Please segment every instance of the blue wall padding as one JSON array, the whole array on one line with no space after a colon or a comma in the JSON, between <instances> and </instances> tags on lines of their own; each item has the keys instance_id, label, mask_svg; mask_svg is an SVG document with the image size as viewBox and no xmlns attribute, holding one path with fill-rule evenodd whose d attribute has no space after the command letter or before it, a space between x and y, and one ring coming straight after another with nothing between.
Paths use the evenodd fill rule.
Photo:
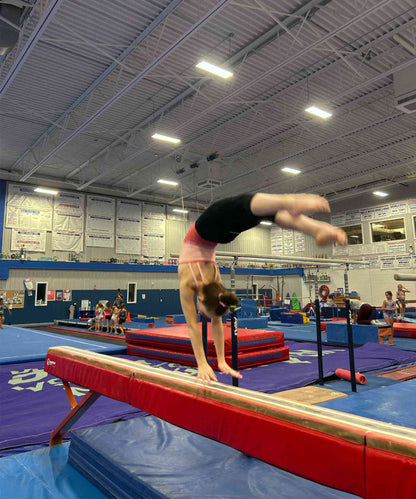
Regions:
<instances>
[{"instance_id":1,"label":"blue wall padding","mask_svg":"<svg viewBox=\"0 0 416 499\"><path fill-rule=\"evenodd\" d=\"M295 497L299 499L308 499L315 497L326 499L333 497L334 490L291 474L266 463L251 457L223 444L172 425L152 416L150 416L73 432L69 454L69 463L88 478L109 496L126 499L144 497L148 499L154 498L185 499L202 497L207 498L248 498ZM337 498L356 497L337 491Z\"/></svg>"},{"instance_id":2,"label":"blue wall padding","mask_svg":"<svg viewBox=\"0 0 416 499\"><path fill-rule=\"evenodd\" d=\"M126 303L126 309L132 316L143 315L149 317L157 317L169 315L182 315L182 311L178 289L138 289L136 297L137 303L132 304ZM49 301L47 306L41 306L35 307L35 292L34 290L32 296L28 296L26 291L25 296L24 309L14 308L10 317L6 310L6 318L5 323L20 324L51 323L56 319L64 319L69 317L68 308L71 302L55 301ZM94 308L96 303L101 300L106 300L113 301L117 293L117 289L98 290L90 289L84 290L72 290L72 301L77 303L77 313L82 300L89 300ZM122 289L124 296L126 296L126 291ZM242 293L243 291L237 289L237 293Z\"/></svg>"},{"instance_id":3,"label":"blue wall padding","mask_svg":"<svg viewBox=\"0 0 416 499\"><path fill-rule=\"evenodd\" d=\"M252 318L239 318L238 321L238 327L240 328L253 329L266 329L268 326L268 318L266 317L256 317Z\"/></svg>"},{"instance_id":4,"label":"blue wall padding","mask_svg":"<svg viewBox=\"0 0 416 499\"><path fill-rule=\"evenodd\" d=\"M363 345L370 342L379 342L378 327L377 325L367 325L353 324L352 327L353 339L354 345ZM347 323L327 323L327 343L334 343L342 345L347 345L348 341L347 330Z\"/></svg>"}]
</instances>

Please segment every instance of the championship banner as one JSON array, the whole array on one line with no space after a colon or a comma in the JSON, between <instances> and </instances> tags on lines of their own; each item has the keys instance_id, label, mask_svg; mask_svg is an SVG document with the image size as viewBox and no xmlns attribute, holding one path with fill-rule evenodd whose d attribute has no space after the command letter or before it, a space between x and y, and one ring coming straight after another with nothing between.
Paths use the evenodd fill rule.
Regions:
<instances>
[{"instance_id":1,"label":"championship banner","mask_svg":"<svg viewBox=\"0 0 416 499\"><path fill-rule=\"evenodd\" d=\"M52 226L52 196L38 194L34 192L33 188L14 184L8 184L7 207L5 226L10 228L40 230L51 230Z\"/></svg>"},{"instance_id":2,"label":"championship banner","mask_svg":"<svg viewBox=\"0 0 416 499\"><path fill-rule=\"evenodd\" d=\"M52 233L52 250L57 251L68 251L77 253L81 253L83 250L83 236L82 232L77 233L75 232L71 232L54 230Z\"/></svg>"},{"instance_id":3,"label":"championship banner","mask_svg":"<svg viewBox=\"0 0 416 499\"><path fill-rule=\"evenodd\" d=\"M84 194L64 192L60 192L54 199L54 206L53 229L58 230L82 232L84 227L84 210L85 196Z\"/></svg>"},{"instance_id":4,"label":"championship banner","mask_svg":"<svg viewBox=\"0 0 416 499\"><path fill-rule=\"evenodd\" d=\"M144 203L143 206L142 229L142 252L143 256L151 258L163 259L165 256L165 226L166 218L164 205L159 205Z\"/></svg>"},{"instance_id":5,"label":"championship banner","mask_svg":"<svg viewBox=\"0 0 416 499\"><path fill-rule=\"evenodd\" d=\"M46 252L46 230L38 231L31 231L12 229L11 246L11 251L18 251L24 247L25 251L36 252Z\"/></svg>"},{"instance_id":6,"label":"championship banner","mask_svg":"<svg viewBox=\"0 0 416 499\"><path fill-rule=\"evenodd\" d=\"M141 236L132 236L116 235L116 253L121 254L125 254L140 255L142 251L141 244Z\"/></svg>"},{"instance_id":7,"label":"championship banner","mask_svg":"<svg viewBox=\"0 0 416 499\"><path fill-rule=\"evenodd\" d=\"M115 209L115 199L109 198L102 196L95 196L89 195L87 198L87 208L86 233L85 242L86 246L101 247L107 247L114 248Z\"/></svg>"}]
</instances>

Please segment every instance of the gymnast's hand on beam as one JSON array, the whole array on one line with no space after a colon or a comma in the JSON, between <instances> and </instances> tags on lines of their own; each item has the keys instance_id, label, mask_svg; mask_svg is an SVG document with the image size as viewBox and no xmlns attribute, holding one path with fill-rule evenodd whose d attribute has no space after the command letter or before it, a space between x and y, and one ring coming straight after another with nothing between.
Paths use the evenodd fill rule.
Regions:
<instances>
[{"instance_id":1,"label":"gymnast's hand on beam","mask_svg":"<svg viewBox=\"0 0 416 499\"><path fill-rule=\"evenodd\" d=\"M212 380L213 381L217 381L217 378L212 368L206 363L203 364L198 366L197 380L202 381L203 384L210 384Z\"/></svg>"}]
</instances>

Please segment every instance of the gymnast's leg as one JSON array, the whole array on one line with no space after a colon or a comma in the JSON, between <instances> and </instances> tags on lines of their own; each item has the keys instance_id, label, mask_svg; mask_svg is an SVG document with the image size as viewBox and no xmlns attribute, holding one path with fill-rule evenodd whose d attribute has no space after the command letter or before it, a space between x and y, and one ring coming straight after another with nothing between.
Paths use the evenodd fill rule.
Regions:
<instances>
[{"instance_id":1,"label":"gymnast's leg","mask_svg":"<svg viewBox=\"0 0 416 499\"><path fill-rule=\"evenodd\" d=\"M345 232L341 229L324 222L314 220L302 214L304 211L329 211L329 204L325 199L319 196L310 194L286 195L272 195L259 193L254 195L251 201L250 208L253 214L258 217L267 216L273 216L277 225L286 228L290 228L310 234L315 237L318 244L327 244L333 241L343 244L347 244L347 238Z\"/></svg>"}]
</instances>

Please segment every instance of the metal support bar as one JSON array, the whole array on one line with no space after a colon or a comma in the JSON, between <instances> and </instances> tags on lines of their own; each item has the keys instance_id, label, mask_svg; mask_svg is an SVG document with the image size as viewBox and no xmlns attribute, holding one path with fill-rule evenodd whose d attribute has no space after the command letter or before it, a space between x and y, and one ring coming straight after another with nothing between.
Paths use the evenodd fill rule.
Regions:
<instances>
[{"instance_id":1,"label":"metal support bar","mask_svg":"<svg viewBox=\"0 0 416 499\"><path fill-rule=\"evenodd\" d=\"M90 390L74 408L70 412L58 426L51 435L49 444L52 446L62 443L63 437L64 435L78 420L91 406L100 396L101 394L97 392Z\"/></svg>"},{"instance_id":2,"label":"metal support bar","mask_svg":"<svg viewBox=\"0 0 416 499\"><path fill-rule=\"evenodd\" d=\"M231 326L232 360L232 367L234 370L238 370L238 321L236 313L236 308L234 305L231 309ZM230 277L230 281L231 291L235 293L235 268L238 261L238 257L234 256L234 258L231 267ZM238 386L239 382L238 378L233 377L232 382L233 386Z\"/></svg>"},{"instance_id":3,"label":"metal support bar","mask_svg":"<svg viewBox=\"0 0 416 499\"><path fill-rule=\"evenodd\" d=\"M77 406L77 402L76 401L71 388L68 381L62 379L64 387L72 409L73 409Z\"/></svg>"},{"instance_id":4,"label":"metal support bar","mask_svg":"<svg viewBox=\"0 0 416 499\"><path fill-rule=\"evenodd\" d=\"M273 260L277 262L299 263L324 265L327 264L365 264L367 263L356 260L351 260L328 258L300 257L295 257L287 255L252 255L244 253L226 252L221 251L217 251L216 254L217 257L236 257L246 259L252 259Z\"/></svg>"},{"instance_id":5,"label":"metal support bar","mask_svg":"<svg viewBox=\"0 0 416 499\"><path fill-rule=\"evenodd\" d=\"M394 279L397 281L416 281L416 274L394 274Z\"/></svg>"},{"instance_id":6,"label":"metal support bar","mask_svg":"<svg viewBox=\"0 0 416 499\"><path fill-rule=\"evenodd\" d=\"M31 34L26 44L19 55L17 57L13 65L0 86L0 99L2 98L16 77L23 64L34 48L51 21L52 21L56 13L64 0L54 0L49 3L42 17Z\"/></svg>"},{"instance_id":7,"label":"metal support bar","mask_svg":"<svg viewBox=\"0 0 416 499\"><path fill-rule=\"evenodd\" d=\"M347 324L348 345L349 355L349 360L351 379L351 389L353 392L357 392L355 373L355 364L354 351L353 336L350 310L351 312L350 304L348 274L348 263L345 267L344 277L345 297Z\"/></svg>"},{"instance_id":8,"label":"metal support bar","mask_svg":"<svg viewBox=\"0 0 416 499\"><path fill-rule=\"evenodd\" d=\"M316 329L317 344L318 362L318 380L320 385L324 384L323 362L322 341L321 323L320 306L319 294L318 271L318 266L315 279L315 307Z\"/></svg>"},{"instance_id":9,"label":"metal support bar","mask_svg":"<svg viewBox=\"0 0 416 499\"><path fill-rule=\"evenodd\" d=\"M203 347L205 355L205 358L207 358L208 354L208 335L207 331L208 327L208 322L207 317L206 317L202 315L202 337Z\"/></svg>"}]
</instances>

